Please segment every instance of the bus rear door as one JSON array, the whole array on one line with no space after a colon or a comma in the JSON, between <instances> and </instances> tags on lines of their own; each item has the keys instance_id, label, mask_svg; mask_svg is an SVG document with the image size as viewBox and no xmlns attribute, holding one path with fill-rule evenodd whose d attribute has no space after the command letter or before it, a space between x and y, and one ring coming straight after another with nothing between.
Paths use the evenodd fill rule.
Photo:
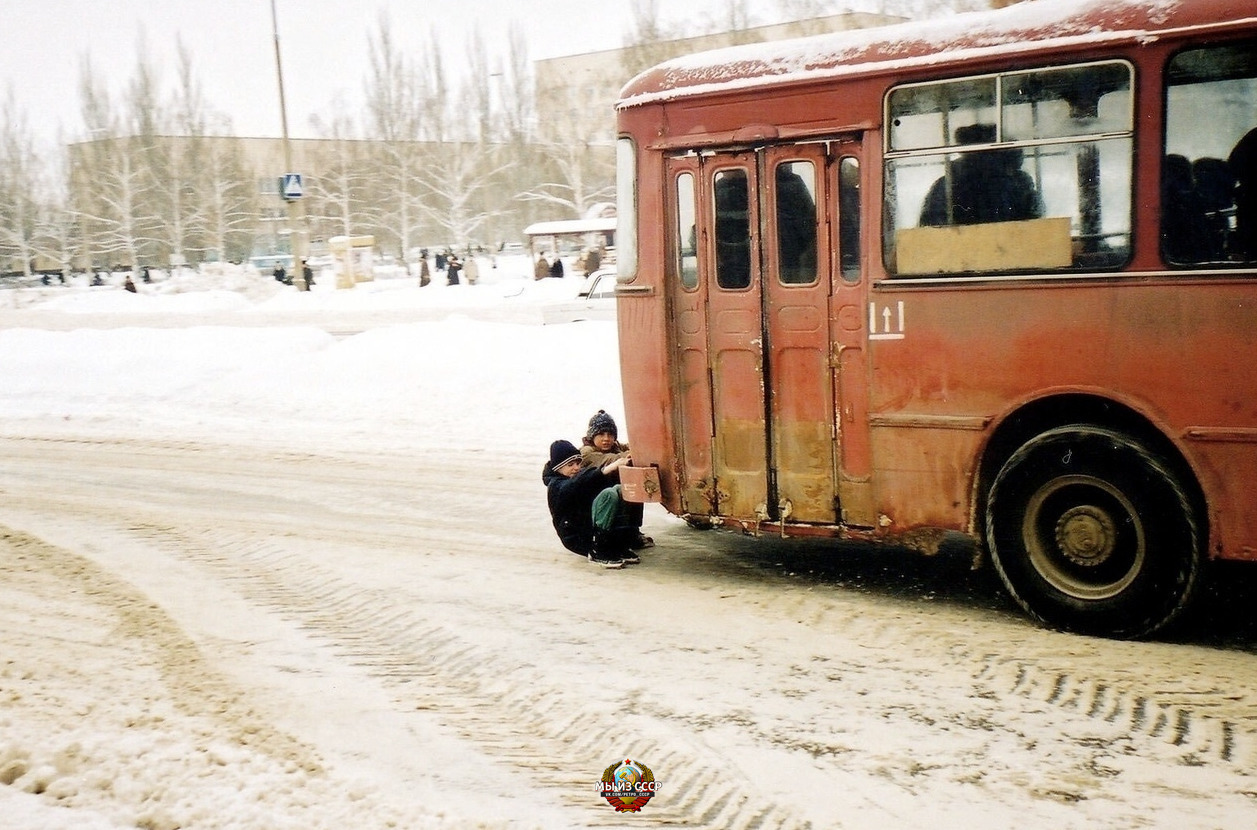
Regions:
<instances>
[{"instance_id":1,"label":"bus rear door","mask_svg":"<svg viewBox=\"0 0 1257 830\"><path fill-rule=\"evenodd\" d=\"M827 224L821 215L826 202L826 161L823 144L769 148L761 154L761 200L763 207L760 236L763 241L764 337L768 357L767 384L769 398L767 407L775 505L769 511L773 518L798 522L835 522L835 451L836 431L829 306L831 288Z\"/></svg>"},{"instance_id":2,"label":"bus rear door","mask_svg":"<svg viewBox=\"0 0 1257 830\"><path fill-rule=\"evenodd\" d=\"M671 334L676 352L682 508L687 514L822 523L837 522L835 376L830 324L831 288L826 156L822 144L676 158L670 162L674 278L670 280Z\"/></svg>"}]
</instances>

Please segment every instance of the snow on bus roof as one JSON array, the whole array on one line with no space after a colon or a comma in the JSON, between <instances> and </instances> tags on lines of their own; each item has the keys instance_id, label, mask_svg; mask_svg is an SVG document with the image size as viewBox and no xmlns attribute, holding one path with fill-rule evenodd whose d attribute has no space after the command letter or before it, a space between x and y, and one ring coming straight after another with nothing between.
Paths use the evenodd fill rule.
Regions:
<instances>
[{"instance_id":1,"label":"snow on bus roof","mask_svg":"<svg viewBox=\"0 0 1257 830\"><path fill-rule=\"evenodd\" d=\"M1031 0L998 10L959 14L952 17L908 22L873 28L843 31L795 39L727 47L668 60L640 74L623 86L617 110L698 94L874 71L891 72L983 55L995 49L1005 54L1021 45L1027 52L1042 49L1042 41L1051 39L1062 45L1136 38L1149 31L1172 25L1193 25L1229 17L1244 18L1227 0Z\"/></svg>"}]
</instances>

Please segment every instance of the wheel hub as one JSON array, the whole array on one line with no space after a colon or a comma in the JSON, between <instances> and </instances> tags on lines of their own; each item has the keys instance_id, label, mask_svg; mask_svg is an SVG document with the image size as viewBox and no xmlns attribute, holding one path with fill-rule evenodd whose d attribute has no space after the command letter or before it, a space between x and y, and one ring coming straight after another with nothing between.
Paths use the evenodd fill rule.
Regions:
<instances>
[{"instance_id":1,"label":"wheel hub","mask_svg":"<svg viewBox=\"0 0 1257 830\"><path fill-rule=\"evenodd\" d=\"M1057 522L1055 535L1058 548L1067 559L1080 566L1094 567L1104 563L1113 554L1116 544L1116 526L1107 513L1093 506L1081 505L1065 511Z\"/></svg>"}]
</instances>

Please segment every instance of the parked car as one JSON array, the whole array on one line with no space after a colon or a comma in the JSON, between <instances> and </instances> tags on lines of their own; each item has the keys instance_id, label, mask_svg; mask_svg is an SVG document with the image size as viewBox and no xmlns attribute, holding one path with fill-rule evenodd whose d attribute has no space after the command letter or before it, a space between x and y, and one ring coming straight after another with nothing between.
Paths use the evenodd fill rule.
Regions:
<instances>
[{"instance_id":1,"label":"parked car","mask_svg":"<svg viewBox=\"0 0 1257 830\"><path fill-rule=\"evenodd\" d=\"M263 254L251 256L249 261L251 265L260 272L268 276L277 265L281 265L287 270L292 270L293 256L290 254L277 254Z\"/></svg>"},{"instance_id":2,"label":"parked car","mask_svg":"<svg viewBox=\"0 0 1257 830\"><path fill-rule=\"evenodd\" d=\"M542 322L546 324L591 320L615 321L616 317L616 306L615 291L617 282L615 269L600 269L587 276L575 299L556 302L542 306Z\"/></svg>"}]
</instances>

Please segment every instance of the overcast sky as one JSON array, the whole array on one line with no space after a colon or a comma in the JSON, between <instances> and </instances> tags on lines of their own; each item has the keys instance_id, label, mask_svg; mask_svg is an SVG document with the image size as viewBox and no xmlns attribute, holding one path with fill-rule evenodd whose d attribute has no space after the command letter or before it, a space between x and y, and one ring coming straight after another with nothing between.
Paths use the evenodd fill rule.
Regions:
<instances>
[{"instance_id":1,"label":"overcast sky","mask_svg":"<svg viewBox=\"0 0 1257 830\"><path fill-rule=\"evenodd\" d=\"M210 106L229 115L239 135L277 136L281 134L270 0L0 0L4 45L0 52L0 83L10 89L39 139L55 139L60 126L67 141L82 138L78 86L80 67L89 55L94 71L104 77L112 94L119 94L134 71L142 39L167 83L176 79L175 44L177 37L192 51L194 69ZM632 0L280 0L276 0L290 131L293 136L311 135L310 114L327 111L339 94L356 114L366 77L367 35L375 32L381 10L389 15L397 43L421 49L433 27L443 37L446 59L460 53L473 27L479 27L491 51L501 51L510 22L517 22L528 38L530 60L616 48L623 44L631 26ZM657 0L664 21L709 20L722 6L721 0ZM774 0L753 0L756 23L776 22Z\"/></svg>"}]
</instances>

